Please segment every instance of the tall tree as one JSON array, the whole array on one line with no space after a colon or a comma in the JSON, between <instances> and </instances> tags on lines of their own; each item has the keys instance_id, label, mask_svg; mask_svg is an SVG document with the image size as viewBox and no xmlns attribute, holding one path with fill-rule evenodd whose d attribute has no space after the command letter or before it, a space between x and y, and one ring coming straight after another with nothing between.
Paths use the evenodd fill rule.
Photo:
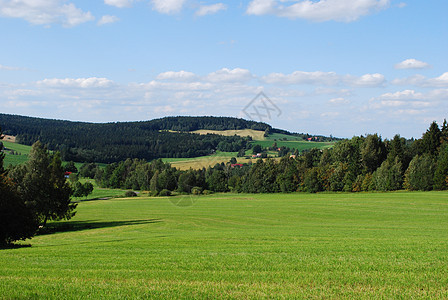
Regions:
<instances>
[{"instance_id":1,"label":"tall tree","mask_svg":"<svg viewBox=\"0 0 448 300\"><path fill-rule=\"evenodd\" d=\"M0 141L0 245L8 244L18 240L23 240L27 238L31 238L34 234L38 227L38 222L31 210L25 205L25 201L21 198L11 180L6 175L3 168L3 163L4 155L2 151L3 149L3 145ZM1 128L0 129L0 140L2 139Z\"/></svg>"},{"instance_id":2,"label":"tall tree","mask_svg":"<svg viewBox=\"0 0 448 300\"><path fill-rule=\"evenodd\" d=\"M436 169L434 175L434 189L441 190L445 190L448 188L447 184L448 174L448 143L443 143L440 149L439 154L436 165Z\"/></svg>"},{"instance_id":3,"label":"tall tree","mask_svg":"<svg viewBox=\"0 0 448 300\"><path fill-rule=\"evenodd\" d=\"M421 146L422 146L423 153L427 153L433 156L437 156L439 147L440 147L442 134L437 123L435 122L436 121L432 122L429 128L423 136L422 138L422 142Z\"/></svg>"},{"instance_id":4,"label":"tall tree","mask_svg":"<svg viewBox=\"0 0 448 300\"><path fill-rule=\"evenodd\" d=\"M412 160L409 165L408 169L406 170L404 184L404 188L411 190L420 190L427 191L433 189L434 167L434 162L432 156L428 154L422 155L416 155Z\"/></svg>"},{"instance_id":5,"label":"tall tree","mask_svg":"<svg viewBox=\"0 0 448 300\"><path fill-rule=\"evenodd\" d=\"M20 194L25 200L25 202L39 218L41 224L44 225L50 220L70 219L75 213L76 204L71 203L71 198L72 190L69 184L66 180L59 152L51 155L47 149L39 141L32 145L28 161L25 165L17 167L11 171L11 176L16 183Z\"/></svg>"},{"instance_id":6,"label":"tall tree","mask_svg":"<svg viewBox=\"0 0 448 300\"><path fill-rule=\"evenodd\" d=\"M371 173L375 171L382 163L385 159L387 155L385 145L380 136L376 134L372 135L368 135L364 141L361 146L361 160L363 168L363 173Z\"/></svg>"}]
</instances>

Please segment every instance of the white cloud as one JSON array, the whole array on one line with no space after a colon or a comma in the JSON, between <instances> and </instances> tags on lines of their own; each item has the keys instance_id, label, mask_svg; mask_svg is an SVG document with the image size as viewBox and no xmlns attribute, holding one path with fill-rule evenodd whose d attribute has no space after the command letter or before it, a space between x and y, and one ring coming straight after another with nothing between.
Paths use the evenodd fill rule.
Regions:
<instances>
[{"instance_id":1,"label":"white cloud","mask_svg":"<svg viewBox=\"0 0 448 300\"><path fill-rule=\"evenodd\" d=\"M401 79L396 79L392 81L393 84L398 85L411 85L425 87L448 87L448 72L444 73L438 77L434 78L426 78L425 76L421 75L414 75L407 78Z\"/></svg>"},{"instance_id":2,"label":"white cloud","mask_svg":"<svg viewBox=\"0 0 448 300\"><path fill-rule=\"evenodd\" d=\"M224 4L222 3L215 3L217 4L207 5L201 5L197 11L196 14L198 16L203 16L212 14L216 14L218 12L222 10L226 10L227 8L228 7Z\"/></svg>"},{"instance_id":3,"label":"white cloud","mask_svg":"<svg viewBox=\"0 0 448 300\"><path fill-rule=\"evenodd\" d=\"M434 103L429 100L435 100L434 98L414 90L405 90L392 93L385 93L378 97L370 99L370 103L372 108L395 107L401 107L406 106L411 109L430 107Z\"/></svg>"},{"instance_id":4,"label":"white cloud","mask_svg":"<svg viewBox=\"0 0 448 300\"><path fill-rule=\"evenodd\" d=\"M162 82L155 80L153 80L148 83L140 85L145 89L154 90L179 91L190 91L205 90L209 90L213 88L213 85L209 83L194 81L196 82Z\"/></svg>"},{"instance_id":5,"label":"white cloud","mask_svg":"<svg viewBox=\"0 0 448 300\"><path fill-rule=\"evenodd\" d=\"M343 84L362 87L375 87L384 84L385 80L384 75L376 73L377 74L366 74L359 77L351 75L340 75L334 72L328 72L316 71L312 72L296 71L290 74L273 73L261 78L262 81L269 84L282 84L287 85L298 84L296 85L305 84L332 86Z\"/></svg>"},{"instance_id":6,"label":"white cloud","mask_svg":"<svg viewBox=\"0 0 448 300\"><path fill-rule=\"evenodd\" d=\"M98 22L97 24L100 26L108 24L114 23L120 20L118 17L109 15L104 15Z\"/></svg>"},{"instance_id":7,"label":"white cloud","mask_svg":"<svg viewBox=\"0 0 448 300\"><path fill-rule=\"evenodd\" d=\"M395 65L395 68L398 69L420 69L429 68L430 66L428 63L414 59L407 59Z\"/></svg>"},{"instance_id":8,"label":"white cloud","mask_svg":"<svg viewBox=\"0 0 448 300\"><path fill-rule=\"evenodd\" d=\"M323 114L322 112L320 116L324 118L334 118L339 116L341 114L338 112L324 112Z\"/></svg>"},{"instance_id":9,"label":"white cloud","mask_svg":"<svg viewBox=\"0 0 448 300\"><path fill-rule=\"evenodd\" d=\"M427 83L429 86L440 87L448 87L448 72L446 72L440 76L436 78L434 78L428 79Z\"/></svg>"},{"instance_id":10,"label":"white cloud","mask_svg":"<svg viewBox=\"0 0 448 300\"><path fill-rule=\"evenodd\" d=\"M185 81L191 81L197 78L197 77L194 73L185 71L181 70L183 71L174 72L176 71L169 71L161 73L155 78L158 80L166 80Z\"/></svg>"},{"instance_id":11,"label":"white cloud","mask_svg":"<svg viewBox=\"0 0 448 300\"><path fill-rule=\"evenodd\" d=\"M37 82L37 86L43 86L57 88L108 88L114 86L115 84L114 82L106 78L89 77L91 78L70 78L60 79L56 78L50 79L46 79Z\"/></svg>"},{"instance_id":12,"label":"white cloud","mask_svg":"<svg viewBox=\"0 0 448 300\"><path fill-rule=\"evenodd\" d=\"M155 10L160 13L167 14L172 14L177 13L181 11L186 0L152 0L151 2L154 10Z\"/></svg>"},{"instance_id":13,"label":"white cloud","mask_svg":"<svg viewBox=\"0 0 448 300\"><path fill-rule=\"evenodd\" d=\"M104 0L104 3L108 5L114 6L119 8L130 7L132 6L133 0Z\"/></svg>"},{"instance_id":14,"label":"white cloud","mask_svg":"<svg viewBox=\"0 0 448 300\"><path fill-rule=\"evenodd\" d=\"M288 85L293 84L312 84L335 85L340 82L340 76L333 72L326 72L318 71L312 72L296 71L290 74L276 73L272 73L268 75L261 78L262 81L269 84L284 84Z\"/></svg>"},{"instance_id":15,"label":"white cloud","mask_svg":"<svg viewBox=\"0 0 448 300\"><path fill-rule=\"evenodd\" d=\"M206 79L209 81L214 82L245 82L249 81L254 78L254 77L249 70L245 69L238 68L232 69L224 68L217 71L211 73L207 75Z\"/></svg>"},{"instance_id":16,"label":"white cloud","mask_svg":"<svg viewBox=\"0 0 448 300\"><path fill-rule=\"evenodd\" d=\"M320 22L328 21L332 20L336 21L349 22L354 21L362 16L367 15L374 11L387 8L390 4L390 0L354 0L350 1L344 0L321 0L317 1L305 0L300 1L296 0L252 0L248 5L246 13L250 15L275 15L281 17L285 17L293 19L300 18ZM289 5L284 5L285 2L295 2Z\"/></svg>"},{"instance_id":17,"label":"white cloud","mask_svg":"<svg viewBox=\"0 0 448 300\"><path fill-rule=\"evenodd\" d=\"M0 15L4 17L19 18L24 19L30 23L38 25L61 24L66 27L72 27L95 19L90 12L85 12L78 8L72 3L67 3L61 0L0 0Z\"/></svg>"},{"instance_id":18,"label":"white cloud","mask_svg":"<svg viewBox=\"0 0 448 300\"><path fill-rule=\"evenodd\" d=\"M350 102L350 100L340 97L338 98L334 98L329 100L328 102L333 105L340 105L349 104Z\"/></svg>"},{"instance_id":19,"label":"white cloud","mask_svg":"<svg viewBox=\"0 0 448 300\"><path fill-rule=\"evenodd\" d=\"M3 65L0 64L0 70L11 71L16 71L21 69L17 67L15 67L7 66Z\"/></svg>"},{"instance_id":20,"label":"white cloud","mask_svg":"<svg viewBox=\"0 0 448 300\"><path fill-rule=\"evenodd\" d=\"M385 81L385 77L381 74L376 73L374 74L369 74L361 75L363 76L356 78L357 77L349 78L348 83L356 86L369 87L374 87L382 85Z\"/></svg>"}]
</instances>

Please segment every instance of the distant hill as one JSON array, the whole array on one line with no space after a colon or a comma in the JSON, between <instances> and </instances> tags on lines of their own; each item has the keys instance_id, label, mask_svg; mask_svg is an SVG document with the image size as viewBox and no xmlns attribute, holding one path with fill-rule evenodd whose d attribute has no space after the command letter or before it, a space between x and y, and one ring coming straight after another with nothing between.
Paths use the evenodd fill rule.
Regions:
<instances>
[{"instance_id":1,"label":"distant hill","mask_svg":"<svg viewBox=\"0 0 448 300\"><path fill-rule=\"evenodd\" d=\"M191 157L208 155L217 150L226 151L236 151L246 147L250 139L237 136L226 136L214 134L201 135L188 132L202 129L213 130L242 130L246 129L259 130L265 130L272 127L267 124L243 119L220 117L173 117L137 122L99 123L77 122L29 117L14 115L0 114L0 125L4 133L15 137L18 143L30 145L39 140L53 150L60 151L64 160L102 162L108 163L120 161L129 158L138 158L148 160L164 157L172 158Z\"/></svg>"},{"instance_id":2,"label":"distant hill","mask_svg":"<svg viewBox=\"0 0 448 300\"><path fill-rule=\"evenodd\" d=\"M6 114L0 114L0 126L5 134L17 137L15 142L26 145L31 145L38 140L48 145L49 149L60 151L63 159L67 161L112 163L131 158L150 160L158 158L185 158L209 155L218 150L225 152L236 152L243 148L247 149L253 137L233 135L228 133L247 133L259 140L262 133L305 139L309 135L299 134L292 134L284 130L276 129L265 123L229 117L168 117L146 121L132 122L100 123L77 122L29 117ZM203 133L197 135L191 132Z\"/></svg>"}]
</instances>

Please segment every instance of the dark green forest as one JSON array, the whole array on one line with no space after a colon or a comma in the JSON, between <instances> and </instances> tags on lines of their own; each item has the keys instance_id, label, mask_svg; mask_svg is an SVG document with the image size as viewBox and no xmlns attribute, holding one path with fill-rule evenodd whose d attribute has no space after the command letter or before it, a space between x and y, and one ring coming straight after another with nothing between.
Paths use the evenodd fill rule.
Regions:
<instances>
[{"instance_id":1,"label":"dark green forest","mask_svg":"<svg viewBox=\"0 0 448 300\"><path fill-rule=\"evenodd\" d=\"M448 174L448 126L446 120L441 128L434 121L419 140L407 140L397 135L391 140L384 140L377 134L356 137L337 142L333 148L323 150L313 149L298 155L284 155L280 161L272 159L259 159L256 163L240 165L231 162L218 164L208 169L180 171L159 160L148 163L142 160L128 159L122 162L110 164L104 169L96 168L91 164L86 164L80 171L95 179L100 186L107 187L140 190L149 190L155 195L161 193L165 195L175 192L183 193L234 192L258 193L293 192L299 191L310 192L335 191L333 192L390 191L403 189L414 190L447 190Z\"/></svg>"},{"instance_id":2,"label":"dark green forest","mask_svg":"<svg viewBox=\"0 0 448 300\"><path fill-rule=\"evenodd\" d=\"M271 130L270 125L263 123L234 118L218 117L171 117L141 122L101 123L103 124L55 120L0 114L0 123L5 134L16 136L18 143L30 145L39 140L51 150L60 152L63 160L67 161L111 163L121 161L130 158L137 158L147 160L162 158L194 157L208 155L217 150L231 152L246 148L250 138L244 138L237 136L228 137L214 134L203 135L187 133L189 131L200 129L219 130L240 129Z\"/></svg>"}]
</instances>

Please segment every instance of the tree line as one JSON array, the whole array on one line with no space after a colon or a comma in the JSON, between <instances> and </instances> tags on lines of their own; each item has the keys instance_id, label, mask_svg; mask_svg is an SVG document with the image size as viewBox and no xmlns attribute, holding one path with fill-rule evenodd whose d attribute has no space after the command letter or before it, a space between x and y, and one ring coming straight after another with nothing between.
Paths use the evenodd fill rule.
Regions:
<instances>
[{"instance_id":1,"label":"tree line","mask_svg":"<svg viewBox=\"0 0 448 300\"><path fill-rule=\"evenodd\" d=\"M279 160L269 159L259 159L254 164L235 165L235 161L216 165L198 170L181 171L160 160L149 162L137 159L130 159L117 163L110 164L102 170L86 163L85 168L89 170L89 176L95 179L100 186L107 187L151 191L155 196L163 191L163 195L171 193L231 192L258 193L293 192L297 191L310 192L333 191L355 192L366 191L392 191L401 189L416 190L447 190L448 162L448 126L445 120L441 128L434 121L420 139L407 140L397 135L391 140L384 140L377 134L355 137L337 142L333 148L323 150L313 149L298 155L285 155Z\"/></svg>"}]
</instances>

